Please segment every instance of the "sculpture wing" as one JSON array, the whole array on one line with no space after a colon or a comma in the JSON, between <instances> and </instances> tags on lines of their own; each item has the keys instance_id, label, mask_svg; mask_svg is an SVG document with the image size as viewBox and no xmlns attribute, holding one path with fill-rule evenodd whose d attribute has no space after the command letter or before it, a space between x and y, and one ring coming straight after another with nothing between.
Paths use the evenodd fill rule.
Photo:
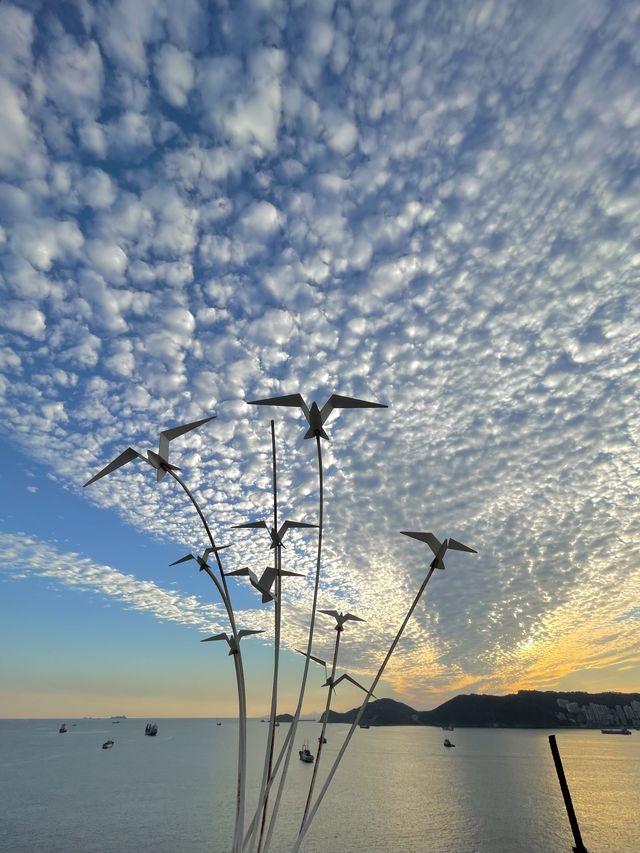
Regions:
<instances>
[{"instance_id":1,"label":"sculpture wing","mask_svg":"<svg viewBox=\"0 0 640 853\"><path fill-rule=\"evenodd\" d=\"M197 428L215 418L217 416L211 416L200 420L161 431L160 436L158 455L162 457L165 461L168 461L169 455L169 442L174 439Z\"/></svg>"},{"instance_id":2,"label":"sculpture wing","mask_svg":"<svg viewBox=\"0 0 640 853\"><path fill-rule=\"evenodd\" d=\"M289 577L293 576L302 577L306 576L304 574L286 570L280 570L280 575L283 577Z\"/></svg>"},{"instance_id":3,"label":"sculpture wing","mask_svg":"<svg viewBox=\"0 0 640 853\"><path fill-rule=\"evenodd\" d=\"M232 571L223 573L227 576L250 576L250 569L246 567Z\"/></svg>"},{"instance_id":4,"label":"sculpture wing","mask_svg":"<svg viewBox=\"0 0 640 853\"><path fill-rule=\"evenodd\" d=\"M333 685L334 689L338 683L344 680L347 680L366 693L369 693L368 689L363 686L349 675L345 673L337 679L336 679Z\"/></svg>"},{"instance_id":5,"label":"sculpture wing","mask_svg":"<svg viewBox=\"0 0 640 853\"><path fill-rule=\"evenodd\" d=\"M343 621L360 621L365 622L366 620L349 613L343 615Z\"/></svg>"},{"instance_id":6,"label":"sculpture wing","mask_svg":"<svg viewBox=\"0 0 640 853\"><path fill-rule=\"evenodd\" d=\"M402 534L420 541L427 543L434 554L437 555L442 545L434 534L430 532L419 532L401 531Z\"/></svg>"},{"instance_id":7,"label":"sculpture wing","mask_svg":"<svg viewBox=\"0 0 640 853\"><path fill-rule=\"evenodd\" d=\"M387 408L387 405L334 394L332 394L322 408L320 413L322 425L324 424L334 408Z\"/></svg>"},{"instance_id":8,"label":"sculpture wing","mask_svg":"<svg viewBox=\"0 0 640 853\"><path fill-rule=\"evenodd\" d=\"M297 407L301 408L308 422L309 420L310 414L306 403L300 394L293 394L290 395L268 398L258 400L248 401L249 404L256 405L268 405L290 407Z\"/></svg>"},{"instance_id":9,"label":"sculpture wing","mask_svg":"<svg viewBox=\"0 0 640 853\"><path fill-rule=\"evenodd\" d=\"M326 661L323 660L306 652L296 649L295 651L321 665L326 669L327 665Z\"/></svg>"},{"instance_id":10,"label":"sculpture wing","mask_svg":"<svg viewBox=\"0 0 640 853\"><path fill-rule=\"evenodd\" d=\"M222 545L224 546L209 547L204 551L202 559L206 561L211 553L215 553L216 554L220 551L231 546L227 545Z\"/></svg>"},{"instance_id":11,"label":"sculpture wing","mask_svg":"<svg viewBox=\"0 0 640 853\"><path fill-rule=\"evenodd\" d=\"M142 461L148 461L142 455L132 448L128 447L122 453L84 484L84 486L88 486L103 477L111 473L136 458L144 459Z\"/></svg>"},{"instance_id":12,"label":"sculpture wing","mask_svg":"<svg viewBox=\"0 0 640 853\"><path fill-rule=\"evenodd\" d=\"M281 542L288 528L317 528L319 525L314 524L299 522L295 521L285 520L281 526L278 532L278 538Z\"/></svg>"},{"instance_id":13,"label":"sculpture wing","mask_svg":"<svg viewBox=\"0 0 640 853\"><path fill-rule=\"evenodd\" d=\"M447 548L467 552L474 553L478 553L477 551L451 538L449 538L447 542Z\"/></svg>"},{"instance_id":14,"label":"sculpture wing","mask_svg":"<svg viewBox=\"0 0 640 853\"><path fill-rule=\"evenodd\" d=\"M229 643L229 636L225 633L220 633L201 640L201 642L207 642L212 641L225 640Z\"/></svg>"},{"instance_id":15,"label":"sculpture wing","mask_svg":"<svg viewBox=\"0 0 640 853\"><path fill-rule=\"evenodd\" d=\"M248 569L248 573L251 585L261 593L263 603L276 599L276 596L271 593L262 583L262 578L259 580L254 572Z\"/></svg>"},{"instance_id":16,"label":"sculpture wing","mask_svg":"<svg viewBox=\"0 0 640 853\"><path fill-rule=\"evenodd\" d=\"M170 566L174 566L181 563L191 560L195 559L194 555L190 553L179 559L171 563Z\"/></svg>"},{"instance_id":17,"label":"sculpture wing","mask_svg":"<svg viewBox=\"0 0 640 853\"><path fill-rule=\"evenodd\" d=\"M268 591L270 590L273 584L276 577L276 571L274 567L267 567L261 576L258 582L261 590Z\"/></svg>"},{"instance_id":18,"label":"sculpture wing","mask_svg":"<svg viewBox=\"0 0 640 853\"><path fill-rule=\"evenodd\" d=\"M260 528L262 527L268 530L268 526L265 520L255 522L245 523L233 526L233 529L247 529Z\"/></svg>"},{"instance_id":19,"label":"sculpture wing","mask_svg":"<svg viewBox=\"0 0 640 853\"><path fill-rule=\"evenodd\" d=\"M341 616L341 614L336 610L325 610L319 609L319 611L318 612L331 616L336 619L337 622L340 622Z\"/></svg>"},{"instance_id":20,"label":"sculpture wing","mask_svg":"<svg viewBox=\"0 0 640 853\"><path fill-rule=\"evenodd\" d=\"M243 629L238 632L238 638L240 639L246 636L252 635L255 634L264 633L264 630L255 630Z\"/></svg>"}]
</instances>

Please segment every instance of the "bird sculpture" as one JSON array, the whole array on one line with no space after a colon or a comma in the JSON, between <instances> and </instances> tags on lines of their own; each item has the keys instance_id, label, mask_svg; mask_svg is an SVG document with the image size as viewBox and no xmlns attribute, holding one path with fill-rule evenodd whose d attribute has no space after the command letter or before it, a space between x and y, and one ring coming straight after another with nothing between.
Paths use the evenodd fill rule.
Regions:
<instances>
[{"instance_id":1,"label":"bird sculpture","mask_svg":"<svg viewBox=\"0 0 640 853\"><path fill-rule=\"evenodd\" d=\"M300 408L305 416L309 426L304 438L309 439L317 436L329 441L329 437L324 429L324 425L334 408L387 408L386 405L343 396L335 394L331 395L321 409L314 400L309 408L300 393L283 396L250 401L248 402L253 405L268 405Z\"/></svg>"},{"instance_id":2,"label":"bird sculpture","mask_svg":"<svg viewBox=\"0 0 640 853\"><path fill-rule=\"evenodd\" d=\"M346 673L344 673L336 679L333 679L329 676L326 681L322 686L325 687L329 687L334 691L338 684L344 680L346 680L350 682L363 691L363 692L368 693L368 689L366 688ZM374 694L371 694L373 698L376 698Z\"/></svg>"},{"instance_id":3,"label":"bird sculpture","mask_svg":"<svg viewBox=\"0 0 640 853\"><path fill-rule=\"evenodd\" d=\"M365 620L350 613L344 613L333 610L319 610L319 612L333 617L336 619L336 631L341 632L344 628L344 623L348 621L360 621L364 622Z\"/></svg>"},{"instance_id":4,"label":"bird sculpture","mask_svg":"<svg viewBox=\"0 0 640 853\"><path fill-rule=\"evenodd\" d=\"M322 666L325 668L325 677L327 677L327 665L326 661L299 649L294 650L299 653Z\"/></svg>"},{"instance_id":5,"label":"bird sculpture","mask_svg":"<svg viewBox=\"0 0 640 853\"><path fill-rule=\"evenodd\" d=\"M230 546L227 545L216 547L208 547L204 552L202 556L196 555L190 553L171 563L170 566L174 566L187 561L192 560L197 561L200 566L200 571L210 567L207 561L208 557L212 553L218 554L222 550Z\"/></svg>"},{"instance_id":6,"label":"bird sculpture","mask_svg":"<svg viewBox=\"0 0 640 853\"><path fill-rule=\"evenodd\" d=\"M252 529L263 528L267 530L271 539L271 543L270 548L273 549L278 546L284 547L283 540L286 533L289 528L315 528L318 526L314 524L285 520L277 532L274 527L269 527L266 521L262 520L260 521L252 522L235 525L233 529Z\"/></svg>"},{"instance_id":7,"label":"bird sculpture","mask_svg":"<svg viewBox=\"0 0 640 853\"><path fill-rule=\"evenodd\" d=\"M434 558L429 568L445 570L444 559L447 550L455 550L473 553L478 553L475 550L451 538L445 539L441 543L433 533L429 532L417 532L401 531L402 534L420 541L426 542L434 554Z\"/></svg>"},{"instance_id":8,"label":"bird sculpture","mask_svg":"<svg viewBox=\"0 0 640 853\"><path fill-rule=\"evenodd\" d=\"M267 567L259 579L251 569L246 567L234 571L224 573L228 576L248 576L251 584L262 594L262 602L265 603L273 600L277 600L277 596L271 592L272 587L278 573L274 567ZM302 577L302 574L281 569L279 573L281 577Z\"/></svg>"},{"instance_id":9,"label":"bird sculpture","mask_svg":"<svg viewBox=\"0 0 640 853\"><path fill-rule=\"evenodd\" d=\"M177 471L181 469L169 463L169 447L172 440L189 432L212 420L216 416L211 416L206 418L162 431L159 438L159 448L157 453L151 450L146 450L146 456L131 447L127 448L118 456L83 485L87 486L98 480L137 458L152 466L156 471L158 482L164 478L169 471Z\"/></svg>"},{"instance_id":10,"label":"bird sculpture","mask_svg":"<svg viewBox=\"0 0 640 853\"><path fill-rule=\"evenodd\" d=\"M345 673L338 678L333 678L327 674L327 662L319 657L312 655L298 649L295 649L295 651L324 667L326 680L322 687L329 687L333 690L342 680L348 680L366 693L369 691L365 688L346 673Z\"/></svg>"},{"instance_id":11,"label":"bird sculpture","mask_svg":"<svg viewBox=\"0 0 640 853\"><path fill-rule=\"evenodd\" d=\"M224 632L201 640L201 642L206 642L224 640L228 643L230 650L228 655L235 655L239 653L239 642L243 637L264 632L263 630L252 630L244 629L237 632L237 642L233 635L230 636Z\"/></svg>"}]
</instances>

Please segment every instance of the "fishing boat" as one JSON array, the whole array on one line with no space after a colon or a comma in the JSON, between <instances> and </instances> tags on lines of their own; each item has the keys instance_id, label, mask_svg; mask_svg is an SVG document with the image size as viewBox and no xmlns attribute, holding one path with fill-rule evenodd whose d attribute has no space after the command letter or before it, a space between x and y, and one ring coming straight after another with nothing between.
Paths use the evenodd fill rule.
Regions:
<instances>
[{"instance_id":1,"label":"fishing boat","mask_svg":"<svg viewBox=\"0 0 640 853\"><path fill-rule=\"evenodd\" d=\"M110 739L103 743L102 748L103 749L109 749L113 747L114 745L114 741Z\"/></svg>"},{"instance_id":2,"label":"fishing boat","mask_svg":"<svg viewBox=\"0 0 640 853\"><path fill-rule=\"evenodd\" d=\"M359 728L364 729L369 729L370 727L371 726L367 723L361 723L360 725L359 723Z\"/></svg>"},{"instance_id":3,"label":"fishing boat","mask_svg":"<svg viewBox=\"0 0 640 853\"><path fill-rule=\"evenodd\" d=\"M444 739L443 745L448 748L452 748L455 747L455 744L451 743L449 739L447 738Z\"/></svg>"},{"instance_id":4,"label":"fishing boat","mask_svg":"<svg viewBox=\"0 0 640 853\"><path fill-rule=\"evenodd\" d=\"M67 731L67 727L65 723L62 723L59 728L59 733L66 733Z\"/></svg>"},{"instance_id":5,"label":"fishing boat","mask_svg":"<svg viewBox=\"0 0 640 853\"><path fill-rule=\"evenodd\" d=\"M221 726L222 724L221 722L217 722L217 726Z\"/></svg>"},{"instance_id":6,"label":"fishing boat","mask_svg":"<svg viewBox=\"0 0 640 853\"><path fill-rule=\"evenodd\" d=\"M604 734L631 735L631 731L625 727L619 728L601 729L601 733Z\"/></svg>"},{"instance_id":7,"label":"fishing boat","mask_svg":"<svg viewBox=\"0 0 640 853\"><path fill-rule=\"evenodd\" d=\"M302 747L299 751L299 756L301 761L305 763L314 763L314 757L309 749L308 744L305 740Z\"/></svg>"},{"instance_id":8,"label":"fishing boat","mask_svg":"<svg viewBox=\"0 0 640 853\"><path fill-rule=\"evenodd\" d=\"M145 736L156 736L158 731L158 726L154 723L147 723L145 730Z\"/></svg>"}]
</instances>

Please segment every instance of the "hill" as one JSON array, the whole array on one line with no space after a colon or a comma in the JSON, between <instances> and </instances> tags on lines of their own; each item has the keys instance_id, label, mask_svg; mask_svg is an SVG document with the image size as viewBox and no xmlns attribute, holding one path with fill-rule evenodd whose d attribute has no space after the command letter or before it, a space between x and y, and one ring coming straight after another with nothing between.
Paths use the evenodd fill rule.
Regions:
<instances>
[{"instance_id":1,"label":"hill","mask_svg":"<svg viewBox=\"0 0 640 853\"><path fill-rule=\"evenodd\" d=\"M361 723L372 725L420 725L419 712L407 705L389 698L382 698L369 703L362 718ZM350 723L354 720L359 708L355 708L347 712L341 713L330 711L328 722L339 722ZM319 718L322 723L324 714Z\"/></svg>"},{"instance_id":2,"label":"hill","mask_svg":"<svg viewBox=\"0 0 640 853\"><path fill-rule=\"evenodd\" d=\"M640 693L598 693L521 690L517 693L500 696L477 694L465 694L457 696L430 711L418 711L403 703L390 699L380 699L369 703L361 721L367 725L422 725L470 727L549 728L585 726L597 727L623 724L616 716L616 708L630 708L632 703L640 703ZM348 723L353 721L359 709L355 708L343 713L329 711L329 721ZM640 706L636 704L633 719L626 720L630 726L640 724Z\"/></svg>"}]
</instances>

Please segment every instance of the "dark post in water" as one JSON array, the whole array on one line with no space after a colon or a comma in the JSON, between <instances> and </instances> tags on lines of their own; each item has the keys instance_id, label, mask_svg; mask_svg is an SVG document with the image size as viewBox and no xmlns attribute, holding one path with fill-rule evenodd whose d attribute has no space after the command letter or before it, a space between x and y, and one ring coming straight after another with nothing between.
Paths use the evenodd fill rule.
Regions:
<instances>
[{"instance_id":1,"label":"dark post in water","mask_svg":"<svg viewBox=\"0 0 640 853\"><path fill-rule=\"evenodd\" d=\"M549 735L549 741L551 750L562 793L574 838L575 844L573 848L574 853L588 853L582 841L580 830L572 802L570 793L564 772L562 763L556 741L555 735Z\"/></svg>"}]
</instances>

